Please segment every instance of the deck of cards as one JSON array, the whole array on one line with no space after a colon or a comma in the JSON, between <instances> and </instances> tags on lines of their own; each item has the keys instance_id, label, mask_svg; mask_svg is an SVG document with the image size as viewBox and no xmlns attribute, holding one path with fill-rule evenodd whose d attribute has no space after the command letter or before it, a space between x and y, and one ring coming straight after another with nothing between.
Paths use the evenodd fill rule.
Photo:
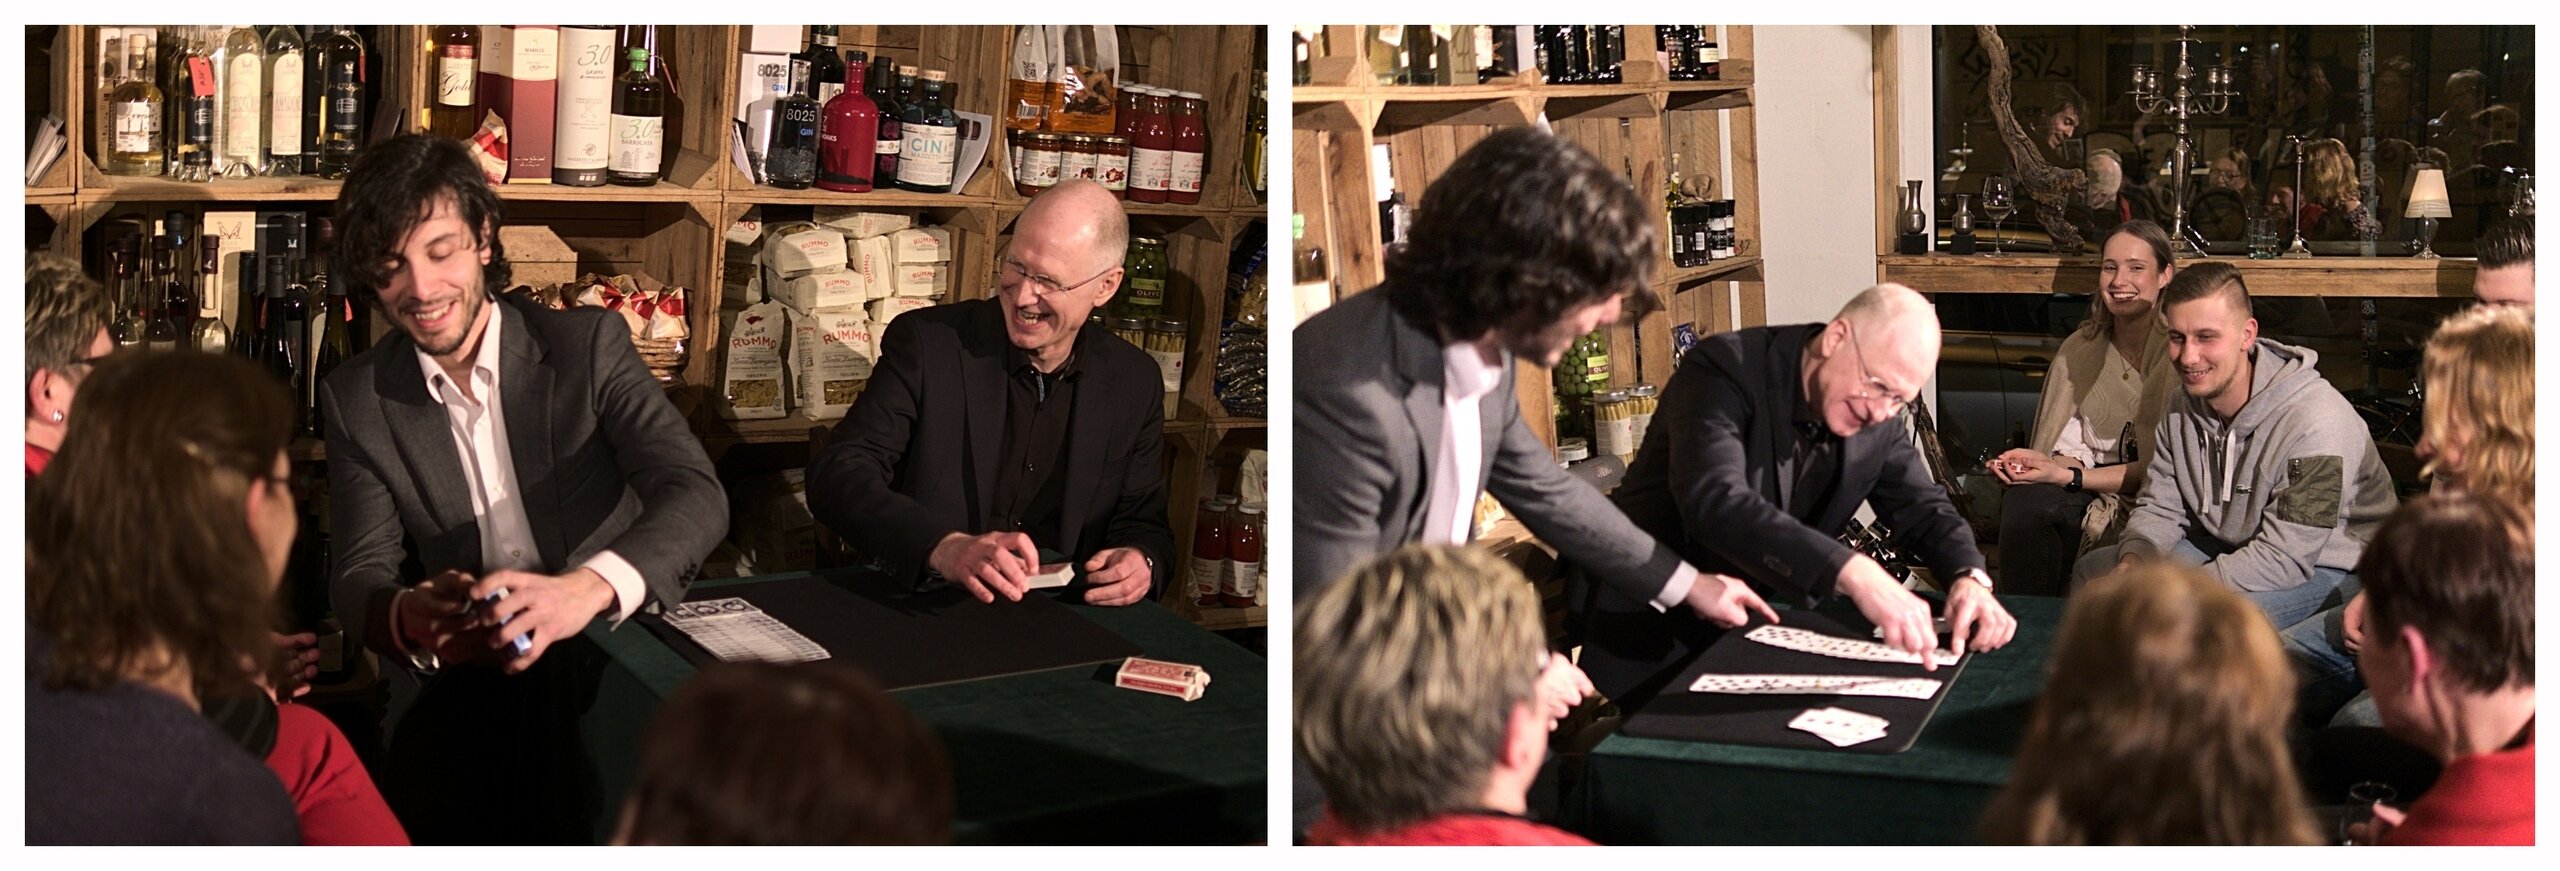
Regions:
<instances>
[{"instance_id":1,"label":"deck of cards","mask_svg":"<svg viewBox=\"0 0 2560 871\"><path fill-rule=\"evenodd\" d=\"M1711 674L1701 675L1690 687L1690 691L1707 693L1786 695L1790 694L1884 696L1927 700L1936 694L1944 682L1933 678L1791 674Z\"/></svg>"},{"instance_id":2,"label":"deck of cards","mask_svg":"<svg viewBox=\"0 0 2560 871\"><path fill-rule=\"evenodd\" d=\"M1038 574L1027 576L1025 580L1025 590L1041 589L1067 586L1071 582L1074 574L1074 565L1070 563L1053 563L1041 566Z\"/></svg>"},{"instance_id":3,"label":"deck of cards","mask_svg":"<svg viewBox=\"0 0 2560 871\"><path fill-rule=\"evenodd\" d=\"M1124 688L1174 697L1186 702L1196 700L1203 695L1211 678L1205 670L1194 665L1132 657L1125 660L1115 676L1115 685Z\"/></svg>"},{"instance_id":4,"label":"deck of cards","mask_svg":"<svg viewBox=\"0 0 2560 871\"><path fill-rule=\"evenodd\" d=\"M1888 721L1881 717L1835 707L1807 709L1791 721L1788 727L1815 735L1839 748L1867 742L1885 737Z\"/></svg>"},{"instance_id":5,"label":"deck of cards","mask_svg":"<svg viewBox=\"0 0 2560 871\"><path fill-rule=\"evenodd\" d=\"M1840 658L1868 661L1916 664L1921 662L1919 654L1872 642L1830 635L1802 629L1772 625L1764 625L1748 631L1745 636L1749 640L1779 648ZM1928 652L1935 664L1941 666L1952 665L1961 658L1961 653L1933 649Z\"/></svg>"}]
</instances>

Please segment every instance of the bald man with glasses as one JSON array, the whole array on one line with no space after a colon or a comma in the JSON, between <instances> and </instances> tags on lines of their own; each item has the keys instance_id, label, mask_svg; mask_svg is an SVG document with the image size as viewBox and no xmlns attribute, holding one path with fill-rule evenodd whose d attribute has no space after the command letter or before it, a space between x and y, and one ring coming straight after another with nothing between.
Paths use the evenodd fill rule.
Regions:
<instances>
[{"instance_id":1,"label":"bald man with glasses","mask_svg":"<svg viewBox=\"0 0 2560 871\"><path fill-rule=\"evenodd\" d=\"M807 492L813 515L853 547L884 562L895 577L923 589L955 584L983 602L1018 601L1045 561L1072 562L1078 571L1072 593L1095 605L1126 605L1145 599L1163 577L1173 549L1162 470L1162 386L1153 357L1104 330L1086 328L1088 316L1120 290L1129 227L1117 199L1100 184L1081 179L1060 184L1036 198L1019 217L1011 244L999 255L995 298L952 303L906 313L887 326L871 381L808 469Z\"/></svg>"},{"instance_id":2,"label":"bald man with glasses","mask_svg":"<svg viewBox=\"0 0 2560 871\"><path fill-rule=\"evenodd\" d=\"M1945 610L1952 647L1981 652L2007 644L2017 624L1995 597L1972 533L1927 470L1901 414L1933 374L1941 337L1930 303L1906 287L1887 283L1861 292L1828 323L1742 329L1706 338L1684 355L1664 389L1656 418L1613 500L1636 524L1700 570L1745 578L1767 600L1807 607L1834 596L1845 597L1883 631L1883 642L1912 652L1940 646L1929 604L1904 588L1882 566L1836 539L1861 506L1871 506L1897 546L1920 557L1948 592ZM1590 619L1582 666L1595 685L1614 698L1640 703L1662 688L1686 661L1725 630L1683 612L1661 613L1606 587L1571 599Z\"/></svg>"}]
</instances>

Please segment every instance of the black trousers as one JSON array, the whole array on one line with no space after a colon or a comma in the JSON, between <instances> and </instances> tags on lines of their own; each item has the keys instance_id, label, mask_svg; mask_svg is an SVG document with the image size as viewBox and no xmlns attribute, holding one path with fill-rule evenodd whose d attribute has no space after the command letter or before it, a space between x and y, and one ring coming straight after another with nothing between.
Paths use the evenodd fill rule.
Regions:
<instances>
[{"instance_id":1,"label":"black trousers","mask_svg":"<svg viewBox=\"0 0 2560 871\"><path fill-rule=\"evenodd\" d=\"M421 845L594 845L602 843L597 824L606 802L597 766L581 739L580 718L591 711L606 655L592 642L580 636L553 644L533 668L515 676L486 665L455 666L423 679L416 697L388 734L379 782L386 801L414 841Z\"/></svg>"},{"instance_id":2,"label":"black trousers","mask_svg":"<svg viewBox=\"0 0 2560 871\"><path fill-rule=\"evenodd\" d=\"M2001 572L1998 581L2001 593L2060 597L2068 593L2071 572L2080 551L2083 518L2096 493L2068 493L2060 484L2026 484L2009 487L2003 494L1998 545Z\"/></svg>"}]
</instances>

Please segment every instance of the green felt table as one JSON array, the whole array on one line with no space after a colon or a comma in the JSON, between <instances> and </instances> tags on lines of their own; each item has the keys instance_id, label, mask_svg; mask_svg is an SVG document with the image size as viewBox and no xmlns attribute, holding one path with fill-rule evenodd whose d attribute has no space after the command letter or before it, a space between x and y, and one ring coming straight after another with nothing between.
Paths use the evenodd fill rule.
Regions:
<instances>
[{"instance_id":1,"label":"green felt table","mask_svg":"<svg viewBox=\"0 0 2560 871\"><path fill-rule=\"evenodd\" d=\"M1108 677L1113 666L1085 666L905 690L893 695L934 729L951 757L956 804L955 841L962 843L1239 844L1265 839L1267 698L1265 660L1151 602L1116 609L1069 604L1070 610L1141 647L1147 657L1202 665L1214 679L1202 698L1191 702L1114 687ZM597 792L596 840L609 837L617 809L633 778L642 731L651 712L696 669L662 639L637 625L587 631L605 655L593 702L583 706L578 724ZM796 573L698 582L696 591L806 576Z\"/></svg>"},{"instance_id":2,"label":"green felt table","mask_svg":"<svg viewBox=\"0 0 2560 871\"><path fill-rule=\"evenodd\" d=\"M2065 601L2058 598L2003 596L2001 601L2020 622L2013 642L1970 663L1908 752L1881 755L1610 736L1589 753L1583 776L1565 800L1562 822L1604 844L1886 845L1971 843L1978 815L2004 783L2034 700L2038 695Z\"/></svg>"}]
</instances>

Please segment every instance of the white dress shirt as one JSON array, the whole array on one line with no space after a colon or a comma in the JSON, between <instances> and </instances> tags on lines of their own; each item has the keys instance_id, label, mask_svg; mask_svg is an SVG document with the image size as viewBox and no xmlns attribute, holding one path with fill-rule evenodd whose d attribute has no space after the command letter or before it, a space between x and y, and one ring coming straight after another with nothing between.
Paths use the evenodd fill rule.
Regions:
<instances>
[{"instance_id":1,"label":"white dress shirt","mask_svg":"<svg viewBox=\"0 0 2560 871\"><path fill-rule=\"evenodd\" d=\"M421 350L416 355L431 394L444 406L481 535L482 573L506 570L545 572L513 468L501 387L501 354L504 305L492 300L482 306L489 316L470 370L468 390L448 377L441 365ZM637 569L613 551L605 549L578 567L593 570L613 588L619 608L612 619L617 627L645 600L646 586ZM406 640L395 625L394 639Z\"/></svg>"},{"instance_id":2,"label":"white dress shirt","mask_svg":"<svg viewBox=\"0 0 2560 871\"><path fill-rule=\"evenodd\" d=\"M1489 363L1474 342L1462 342L1444 346L1444 396L1441 434L1426 499L1424 542L1464 545L1473 539L1473 508L1484 486L1479 474L1482 467L1482 400L1500 385L1503 374L1513 364L1511 355L1504 351ZM1650 603L1659 613L1681 603L1694 583L1698 571L1683 561Z\"/></svg>"}]
</instances>

